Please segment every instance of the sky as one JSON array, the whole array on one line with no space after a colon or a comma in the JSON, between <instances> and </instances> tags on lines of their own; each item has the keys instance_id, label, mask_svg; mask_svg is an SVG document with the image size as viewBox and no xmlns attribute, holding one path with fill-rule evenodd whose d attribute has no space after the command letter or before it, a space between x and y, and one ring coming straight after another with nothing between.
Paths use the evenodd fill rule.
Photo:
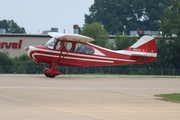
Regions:
<instances>
[{"instance_id":1,"label":"sky","mask_svg":"<svg viewBox=\"0 0 180 120\"><path fill-rule=\"evenodd\" d=\"M0 10L0 21L5 19L8 20L14 20L20 27L24 27L26 31L27 34L36 34L41 33L45 30L49 30L52 28L58 28L59 33L60 32L64 32L64 28L66 33L73 33L73 24L77 24L81 27L83 27L85 17L84 16L85 14L89 14L89 8L94 2L94 0L0 0L0 5L1 3Z\"/></svg>"}]
</instances>

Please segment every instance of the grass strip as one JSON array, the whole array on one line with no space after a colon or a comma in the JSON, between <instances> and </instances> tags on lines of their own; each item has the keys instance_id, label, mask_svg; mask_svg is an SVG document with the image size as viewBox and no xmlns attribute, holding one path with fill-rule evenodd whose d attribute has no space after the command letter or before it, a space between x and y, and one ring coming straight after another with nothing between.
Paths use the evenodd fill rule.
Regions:
<instances>
[{"instance_id":1,"label":"grass strip","mask_svg":"<svg viewBox=\"0 0 180 120\"><path fill-rule=\"evenodd\" d=\"M168 101L173 102L180 103L180 93L173 93L169 94L163 94L155 95L156 97L160 97L160 100Z\"/></svg>"}]
</instances>

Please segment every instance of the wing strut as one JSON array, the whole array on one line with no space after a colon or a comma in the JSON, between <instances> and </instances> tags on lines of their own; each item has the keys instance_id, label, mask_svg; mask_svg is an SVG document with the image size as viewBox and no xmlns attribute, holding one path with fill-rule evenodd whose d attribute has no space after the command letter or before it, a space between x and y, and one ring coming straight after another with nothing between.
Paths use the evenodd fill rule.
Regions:
<instances>
[{"instance_id":1,"label":"wing strut","mask_svg":"<svg viewBox=\"0 0 180 120\"><path fill-rule=\"evenodd\" d=\"M66 46L67 47L63 46L64 47L66 48L64 48L62 49L59 56L59 62L58 60L59 64L61 60L65 58L63 57L66 57L68 53L74 49L76 44L74 43L71 48L71 49L64 51L63 50L68 47ZM67 53L63 55L62 53L65 52Z\"/></svg>"}]
</instances>

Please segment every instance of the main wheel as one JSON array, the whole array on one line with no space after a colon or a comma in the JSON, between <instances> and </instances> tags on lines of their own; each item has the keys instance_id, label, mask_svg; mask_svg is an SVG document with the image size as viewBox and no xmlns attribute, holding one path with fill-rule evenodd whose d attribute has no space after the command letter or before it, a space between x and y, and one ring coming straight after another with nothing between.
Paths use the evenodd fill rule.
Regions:
<instances>
[{"instance_id":1,"label":"main wheel","mask_svg":"<svg viewBox=\"0 0 180 120\"><path fill-rule=\"evenodd\" d=\"M49 76L49 78L55 78L55 76Z\"/></svg>"},{"instance_id":2,"label":"main wheel","mask_svg":"<svg viewBox=\"0 0 180 120\"><path fill-rule=\"evenodd\" d=\"M45 76L50 78L54 78L56 76L54 75L50 75L45 72L44 71Z\"/></svg>"},{"instance_id":3,"label":"main wheel","mask_svg":"<svg viewBox=\"0 0 180 120\"><path fill-rule=\"evenodd\" d=\"M62 73L56 70L53 70L49 68L45 68L47 69L44 69L44 73L46 77L53 78L56 76L61 74Z\"/></svg>"},{"instance_id":4,"label":"main wheel","mask_svg":"<svg viewBox=\"0 0 180 120\"><path fill-rule=\"evenodd\" d=\"M44 73L46 77L51 77L46 73L49 68L45 68L47 69L44 69Z\"/></svg>"},{"instance_id":5,"label":"main wheel","mask_svg":"<svg viewBox=\"0 0 180 120\"><path fill-rule=\"evenodd\" d=\"M48 74L44 73L46 77L50 77Z\"/></svg>"}]
</instances>

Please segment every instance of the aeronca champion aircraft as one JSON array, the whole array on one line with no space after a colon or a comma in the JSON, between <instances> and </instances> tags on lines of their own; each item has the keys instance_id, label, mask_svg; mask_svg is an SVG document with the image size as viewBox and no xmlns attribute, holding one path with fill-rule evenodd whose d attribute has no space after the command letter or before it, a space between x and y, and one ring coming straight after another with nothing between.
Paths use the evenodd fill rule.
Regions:
<instances>
[{"instance_id":1,"label":"aeronca champion aircraft","mask_svg":"<svg viewBox=\"0 0 180 120\"><path fill-rule=\"evenodd\" d=\"M91 38L86 36L75 34L64 34L52 32L49 32L51 33L47 33L52 37L45 45L39 45L24 47L27 51L28 56L33 60L37 62L45 63L46 64L50 64L50 68L48 68L44 69L44 73L46 77L54 78L56 76L61 74L61 72L57 71L56 68L58 65L61 66L77 67L98 66L114 66L118 65L139 64L150 63L155 61L157 56L157 52L156 41L152 36L142 36L136 43L129 47L123 50L116 50L116 51L103 48L93 44L89 43L90 42L95 40Z\"/></svg>"}]
</instances>

